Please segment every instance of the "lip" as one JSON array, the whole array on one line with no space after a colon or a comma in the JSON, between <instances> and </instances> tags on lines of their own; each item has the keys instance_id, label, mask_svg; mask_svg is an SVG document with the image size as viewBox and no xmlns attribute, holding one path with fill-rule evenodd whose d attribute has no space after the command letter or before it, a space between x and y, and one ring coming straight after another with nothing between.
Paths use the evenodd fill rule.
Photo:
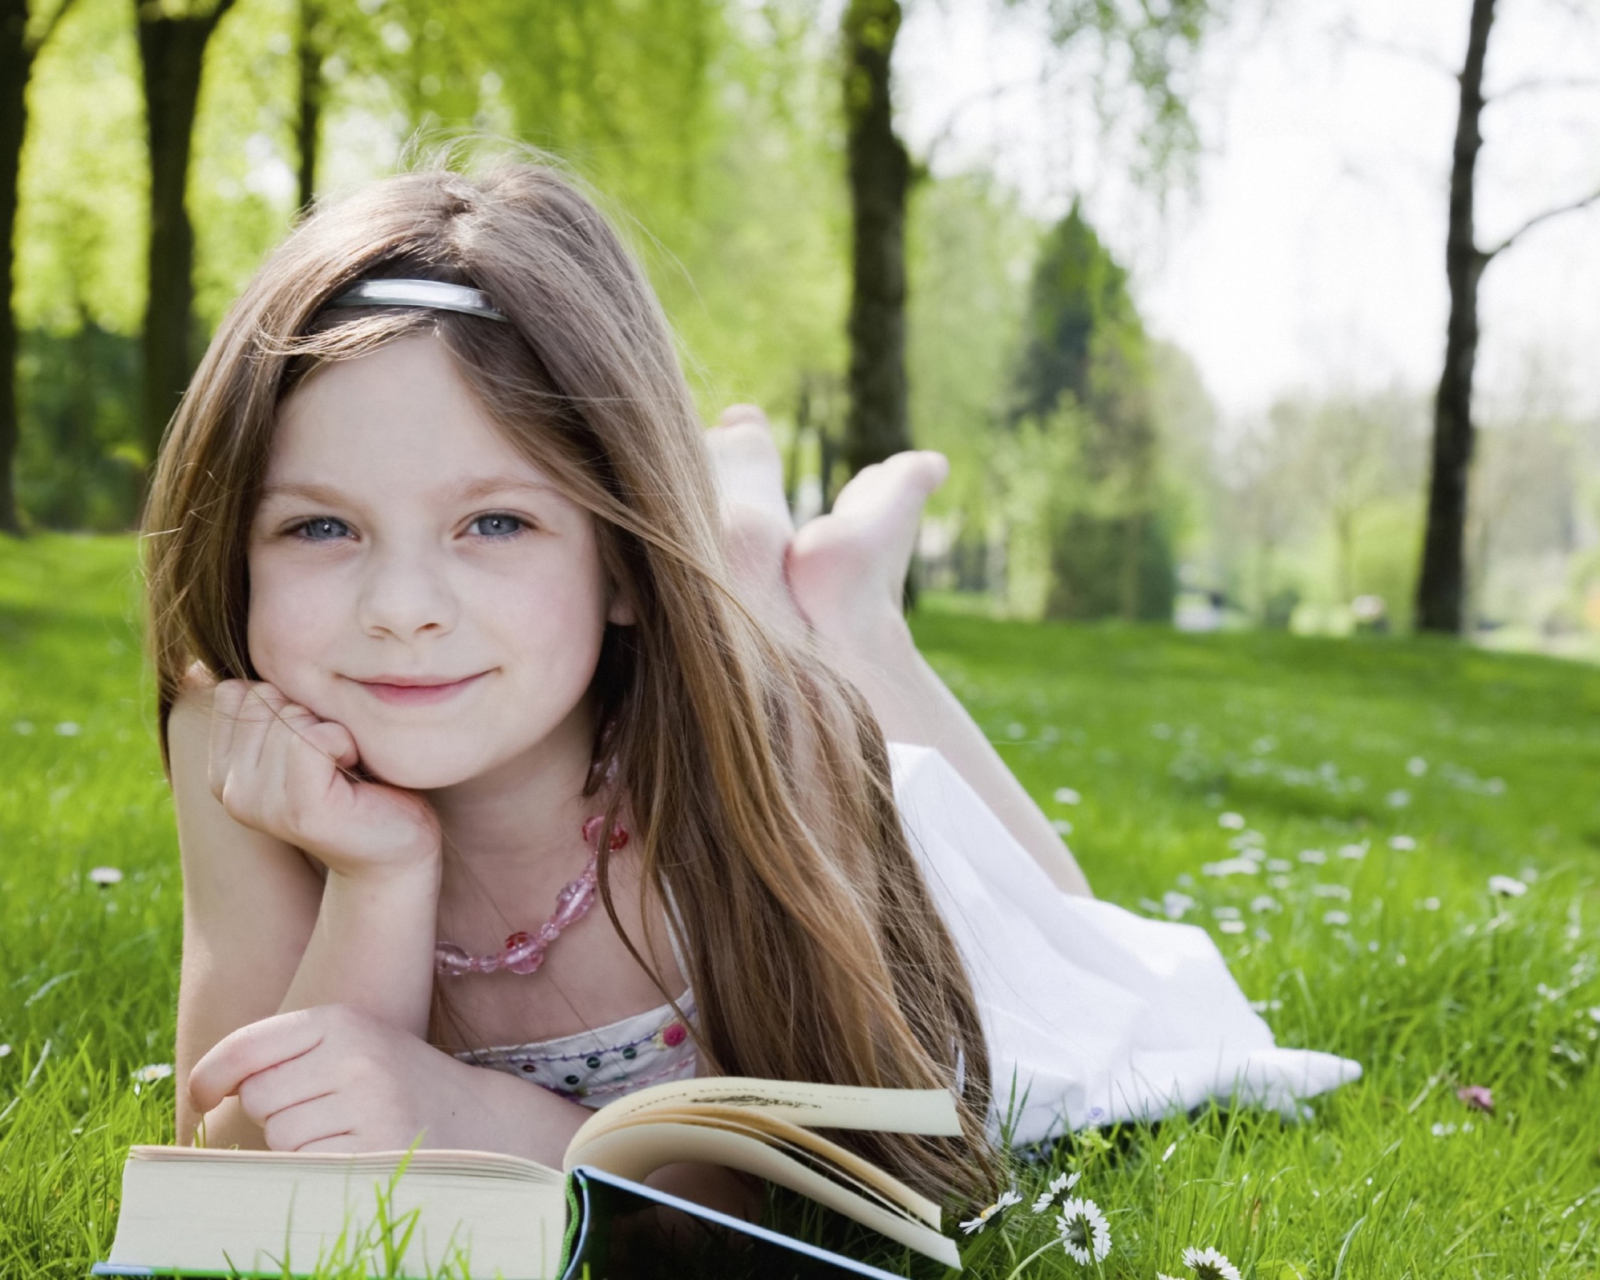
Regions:
<instances>
[{"instance_id":1,"label":"lip","mask_svg":"<svg viewBox=\"0 0 1600 1280\"><path fill-rule=\"evenodd\" d=\"M427 676L384 675L373 679L353 679L356 683L385 703L403 706L424 706L445 702L461 693L490 673L486 671L458 679L444 679Z\"/></svg>"}]
</instances>

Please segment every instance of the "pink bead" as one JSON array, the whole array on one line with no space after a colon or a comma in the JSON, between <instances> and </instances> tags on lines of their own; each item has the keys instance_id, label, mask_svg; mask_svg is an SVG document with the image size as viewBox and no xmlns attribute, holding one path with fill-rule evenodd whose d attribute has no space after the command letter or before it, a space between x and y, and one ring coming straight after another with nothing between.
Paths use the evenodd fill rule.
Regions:
<instances>
[{"instance_id":1,"label":"pink bead","mask_svg":"<svg viewBox=\"0 0 1600 1280\"><path fill-rule=\"evenodd\" d=\"M550 921L550 925L559 933L583 917L591 907L595 892L595 888L592 884L583 886L564 901L560 901L557 911Z\"/></svg>"},{"instance_id":2,"label":"pink bead","mask_svg":"<svg viewBox=\"0 0 1600 1280\"><path fill-rule=\"evenodd\" d=\"M662 1035L663 1042L669 1047L676 1047L683 1042L687 1034L685 1027L679 1022L673 1022L664 1029Z\"/></svg>"},{"instance_id":3,"label":"pink bead","mask_svg":"<svg viewBox=\"0 0 1600 1280\"><path fill-rule=\"evenodd\" d=\"M534 972L542 965L545 954L544 944L537 940L529 940L517 949L507 952L502 958L503 966L512 973L527 974Z\"/></svg>"},{"instance_id":4,"label":"pink bead","mask_svg":"<svg viewBox=\"0 0 1600 1280\"><path fill-rule=\"evenodd\" d=\"M441 942L435 948L435 971L442 976L459 976L465 973L492 973L502 970L523 974L535 972L542 964L547 949L563 931L584 917L592 909L597 892L599 850L593 850L582 874L563 888L557 896L557 911L533 934L519 930L508 936L500 952L490 955L474 956L453 943ZM597 815L586 820L582 827L583 839L591 846L596 843L605 819ZM618 824L610 833L609 848L614 851L625 847L629 839L627 830ZM685 1033L680 1024L667 1031L667 1044L681 1044Z\"/></svg>"},{"instance_id":5,"label":"pink bead","mask_svg":"<svg viewBox=\"0 0 1600 1280\"><path fill-rule=\"evenodd\" d=\"M596 815L586 820L582 828L582 837L586 845L593 847L596 843L604 823L604 816ZM608 843L609 849L614 852L626 846L629 840L629 833L622 825L618 824L612 828Z\"/></svg>"}]
</instances>

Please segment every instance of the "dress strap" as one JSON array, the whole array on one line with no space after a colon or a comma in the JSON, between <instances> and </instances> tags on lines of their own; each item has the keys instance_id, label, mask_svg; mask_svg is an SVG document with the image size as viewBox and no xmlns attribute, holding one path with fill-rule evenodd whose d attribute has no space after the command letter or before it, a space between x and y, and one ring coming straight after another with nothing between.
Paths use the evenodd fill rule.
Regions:
<instances>
[{"instance_id":1,"label":"dress strap","mask_svg":"<svg viewBox=\"0 0 1600 1280\"><path fill-rule=\"evenodd\" d=\"M674 958L683 977L687 983L690 977L690 970L685 958L683 940L688 932L683 924L682 916L670 884L663 879L664 903L668 939Z\"/></svg>"}]
</instances>

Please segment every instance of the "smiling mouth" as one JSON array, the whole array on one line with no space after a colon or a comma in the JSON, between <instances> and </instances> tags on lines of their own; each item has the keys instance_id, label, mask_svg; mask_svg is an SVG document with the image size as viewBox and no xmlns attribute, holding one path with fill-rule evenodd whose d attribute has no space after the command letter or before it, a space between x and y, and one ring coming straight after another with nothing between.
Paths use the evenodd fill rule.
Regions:
<instances>
[{"instance_id":1,"label":"smiling mouth","mask_svg":"<svg viewBox=\"0 0 1600 1280\"><path fill-rule=\"evenodd\" d=\"M355 680L355 682L382 701L394 705L410 706L429 705L446 701L467 689L489 673L481 672L471 676L455 680L438 680L425 677L386 677L374 680Z\"/></svg>"}]
</instances>

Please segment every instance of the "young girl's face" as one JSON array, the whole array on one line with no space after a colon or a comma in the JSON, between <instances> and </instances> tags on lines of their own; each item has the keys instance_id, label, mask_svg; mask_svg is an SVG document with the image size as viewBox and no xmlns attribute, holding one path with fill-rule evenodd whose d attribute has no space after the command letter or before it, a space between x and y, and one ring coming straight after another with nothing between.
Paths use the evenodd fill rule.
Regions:
<instances>
[{"instance_id":1,"label":"young girl's face","mask_svg":"<svg viewBox=\"0 0 1600 1280\"><path fill-rule=\"evenodd\" d=\"M609 599L590 514L562 494L501 436L437 339L410 335L365 356L320 368L285 401L276 430L263 495L250 529L248 642L255 669L292 700L353 733L365 768L393 785L421 790L448 787L554 751L587 760L591 727L586 698L607 621L630 621Z\"/></svg>"}]
</instances>

